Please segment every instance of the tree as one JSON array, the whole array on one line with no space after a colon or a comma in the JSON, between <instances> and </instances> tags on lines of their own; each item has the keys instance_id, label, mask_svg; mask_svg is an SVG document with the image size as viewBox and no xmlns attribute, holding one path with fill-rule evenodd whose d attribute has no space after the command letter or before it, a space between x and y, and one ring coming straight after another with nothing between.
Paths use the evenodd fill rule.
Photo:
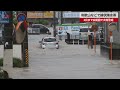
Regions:
<instances>
[{"instance_id":1,"label":"tree","mask_svg":"<svg viewBox=\"0 0 120 90\"><path fill-rule=\"evenodd\" d=\"M35 24L39 24L48 25L49 23L49 21L47 20L40 20L36 19L33 23Z\"/></svg>"},{"instance_id":2,"label":"tree","mask_svg":"<svg viewBox=\"0 0 120 90\"><path fill-rule=\"evenodd\" d=\"M48 25L49 24L48 20L39 20L38 24L39 22L39 24Z\"/></svg>"},{"instance_id":3,"label":"tree","mask_svg":"<svg viewBox=\"0 0 120 90\"><path fill-rule=\"evenodd\" d=\"M16 25L17 23L17 18L16 11L13 11L13 24Z\"/></svg>"}]
</instances>

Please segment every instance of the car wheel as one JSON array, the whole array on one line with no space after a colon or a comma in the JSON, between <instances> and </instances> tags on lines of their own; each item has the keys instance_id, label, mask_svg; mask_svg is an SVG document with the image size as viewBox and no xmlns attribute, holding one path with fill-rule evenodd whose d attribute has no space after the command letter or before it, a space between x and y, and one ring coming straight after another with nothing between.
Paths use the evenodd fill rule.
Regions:
<instances>
[{"instance_id":1,"label":"car wheel","mask_svg":"<svg viewBox=\"0 0 120 90\"><path fill-rule=\"evenodd\" d=\"M40 47L43 49L46 49L42 47Z\"/></svg>"},{"instance_id":2,"label":"car wheel","mask_svg":"<svg viewBox=\"0 0 120 90\"><path fill-rule=\"evenodd\" d=\"M58 49L59 49L59 47L55 48Z\"/></svg>"},{"instance_id":3,"label":"car wheel","mask_svg":"<svg viewBox=\"0 0 120 90\"><path fill-rule=\"evenodd\" d=\"M41 46L42 49L46 49L44 48Z\"/></svg>"}]
</instances>

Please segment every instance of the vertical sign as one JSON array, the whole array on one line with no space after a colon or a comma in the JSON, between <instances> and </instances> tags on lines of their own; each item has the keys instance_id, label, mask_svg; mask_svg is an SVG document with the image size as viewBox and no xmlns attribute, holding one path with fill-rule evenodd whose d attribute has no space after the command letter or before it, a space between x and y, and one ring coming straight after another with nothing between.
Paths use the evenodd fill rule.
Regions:
<instances>
[{"instance_id":1,"label":"vertical sign","mask_svg":"<svg viewBox=\"0 0 120 90\"><path fill-rule=\"evenodd\" d=\"M10 16L9 12L5 11L0 11L0 23L4 24L5 22L5 24L10 22L9 21Z\"/></svg>"}]
</instances>

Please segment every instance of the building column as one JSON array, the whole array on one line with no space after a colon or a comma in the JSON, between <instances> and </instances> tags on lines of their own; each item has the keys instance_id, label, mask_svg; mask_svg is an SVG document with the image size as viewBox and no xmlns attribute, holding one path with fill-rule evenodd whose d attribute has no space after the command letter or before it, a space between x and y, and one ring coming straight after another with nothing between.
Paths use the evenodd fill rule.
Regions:
<instances>
[{"instance_id":1,"label":"building column","mask_svg":"<svg viewBox=\"0 0 120 90\"><path fill-rule=\"evenodd\" d=\"M3 69L6 70L9 74L11 70L9 70L13 68L13 43L12 39L13 27L13 12L11 11L6 11L7 15L9 15L9 23L5 23L4 26L4 51L3 64Z\"/></svg>"}]
</instances>

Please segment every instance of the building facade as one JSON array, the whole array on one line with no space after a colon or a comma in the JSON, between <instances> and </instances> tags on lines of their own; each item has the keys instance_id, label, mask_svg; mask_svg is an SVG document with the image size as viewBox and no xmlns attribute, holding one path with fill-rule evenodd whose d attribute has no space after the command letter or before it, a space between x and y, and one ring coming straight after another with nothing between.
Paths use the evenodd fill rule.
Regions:
<instances>
[{"instance_id":1,"label":"building facade","mask_svg":"<svg viewBox=\"0 0 120 90\"><path fill-rule=\"evenodd\" d=\"M120 11L118 11L118 18L119 20L117 24L117 30L113 31L113 38L114 36L113 40L115 44L116 43L120 45Z\"/></svg>"},{"instance_id":2,"label":"building facade","mask_svg":"<svg viewBox=\"0 0 120 90\"><path fill-rule=\"evenodd\" d=\"M113 31L112 30L113 38L113 43L118 44L120 44L120 12L118 12L118 22L116 22L117 29ZM109 41L110 37L110 32L108 28L109 22L104 22L103 25L104 30L103 28L104 34L104 41L105 43L109 43L110 39Z\"/></svg>"},{"instance_id":3,"label":"building facade","mask_svg":"<svg viewBox=\"0 0 120 90\"><path fill-rule=\"evenodd\" d=\"M27 21L31 23L37 22L39 20L48 20L49 24L49 26L52 26L53 22L54 15L54 11L27 11ZM62 23L79 23L79 13L81 12L77 12L65 11L55 11L55 20L56 24L60 23L61 21L62 18Z\"/></svg>"},{"instance_id":4,"label":"building facade","mask_svg":"<svg viewBox=\"0 0 120 90\"><path fill-rule=\"evenodd\" d=\"M80 12L76 12L68 11L57 11L56 14L57 19L58 17L58 22L60 18L61 19L62 17L62 22L63 24L68 23L79 23L80 22L79 17L80 19L79 15L80 17ZM61 18L61 14L62 12L62 16Z\"/></svg>"},{"instance_id":5,"label":"building facade","mask_svg":"<svg viewBox=\"0 0 120 90\"><path fill-rule=\"evenodd\" d=\"M40 20L46 20L50 23L48 24L51 25L53 21L53 11L27 11L27 21L32 24L33 23L39 23Z\"/></svg>"}]
</instances>

